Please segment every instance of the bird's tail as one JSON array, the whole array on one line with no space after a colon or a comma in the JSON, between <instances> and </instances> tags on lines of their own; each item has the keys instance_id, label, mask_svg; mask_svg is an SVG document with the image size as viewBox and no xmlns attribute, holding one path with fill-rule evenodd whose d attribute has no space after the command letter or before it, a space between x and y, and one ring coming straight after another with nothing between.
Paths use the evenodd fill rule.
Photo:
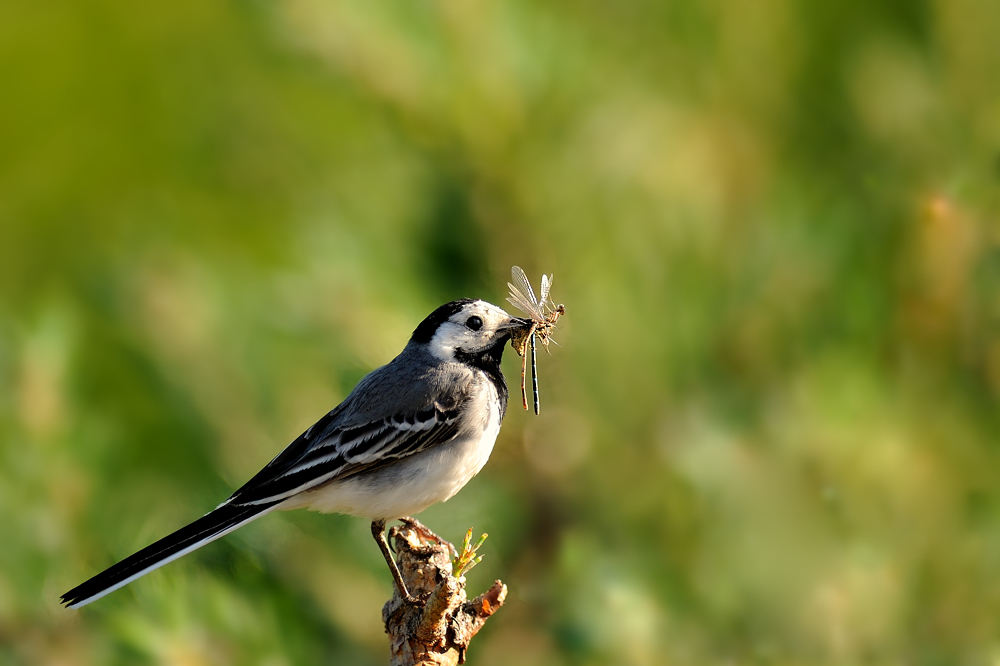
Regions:
<instances>
[{"instance_id":1,"label":"bird's tail","mask_svg":"<svg viewBox=\"0 0 1000 666\"><path fill-rule=\"evenodd\" d=\"M83 606L184 555L230 532L275 508L279 502L268 504L246 505L223 504L206 515L121 561L76 587L61 596L61 602L72 608Z\"/></svg>"}]
</instances>

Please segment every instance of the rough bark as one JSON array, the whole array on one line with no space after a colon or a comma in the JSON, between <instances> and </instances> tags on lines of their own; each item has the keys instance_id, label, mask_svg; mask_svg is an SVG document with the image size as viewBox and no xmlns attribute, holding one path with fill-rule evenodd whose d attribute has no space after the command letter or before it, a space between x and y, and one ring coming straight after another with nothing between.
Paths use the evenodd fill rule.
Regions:
<instances>
[{"instance_id":1,"label":"rough bark","mask_svg":"<svg viewBox=\"0 0 1000 666\"><path fill-rule=\"evenodd\" d=\"M451 554L455 547L439 538L417 521L410 519L390 530L389 539L397 554L397 563L410 594L421 601L417 604L406 603L396 590L383 609L383 618L390 641L391 666L433 666L462 664L470 642L486 621L505 601L507 587L498 579L489 590L470 601L466 597L464 577L457 580L452 573Z\"/></svg>"}]
</instances>

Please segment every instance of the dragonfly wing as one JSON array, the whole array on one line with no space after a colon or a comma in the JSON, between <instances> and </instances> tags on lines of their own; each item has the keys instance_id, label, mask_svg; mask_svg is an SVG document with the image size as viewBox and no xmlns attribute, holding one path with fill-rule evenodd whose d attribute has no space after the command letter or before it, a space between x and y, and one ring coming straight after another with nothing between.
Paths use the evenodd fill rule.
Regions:
<instances>
[{"instance_id":1,"label":"dragonfly wing","mask_svg":"<svg viewBox=\"0 0 1000 666\"><path fill-rule=\"evenodd\" d=\"M531 317L535 322L543 318L536 304L529 302L524 295L517 291L513 285L509 285L511 288L510 297L506 298L508 302L515 307Z\"/></svg>"},{"instance_id":2,"label":"dragonfly wing","mask_svg":"<svg viewBox=\"0 0 1000 666\"><path fill-rule=\"evenodd\" d=\"M541 278L540 296L539 307L544 311L548 304L549 293L551 288L553 276L543 274Z\"/></svg>"},{"instance_id":3,"label":"dragonfly wing","mask_svg":"<svg viewBox=\"0 0 1000 666\"><path fill-rule=\"evenodd\" d=\"M511 272L513 284L509 284L513 291L517 291L526 298L526 300L537 307L538 302L531 284L523 270L517 266L513 266Z\"/></svg>"}]
</instances>

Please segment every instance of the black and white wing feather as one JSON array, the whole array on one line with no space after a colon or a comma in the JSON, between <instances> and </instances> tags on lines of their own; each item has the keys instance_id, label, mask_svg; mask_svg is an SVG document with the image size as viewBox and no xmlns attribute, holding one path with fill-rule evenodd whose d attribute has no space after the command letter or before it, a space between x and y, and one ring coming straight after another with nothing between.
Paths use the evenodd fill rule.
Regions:
<instances>
[{"instance_id":1,"label":"black and white wing feather","mask_svg":"<svg viewBox=\"0 0 1000 666\"><path fill-rule=\"evenodd\" d=\"M390 416L360 424L338 425L337 411L333 411L304 433L246 484L234 493L225 503L232 506L265 505L282 501L299 493L333 481L341 480L363 471L386 465L452 439L459 433L461 413L465 405L463 401L450 406L435 402L424 410Z\"/></svg>"}]
</instances>

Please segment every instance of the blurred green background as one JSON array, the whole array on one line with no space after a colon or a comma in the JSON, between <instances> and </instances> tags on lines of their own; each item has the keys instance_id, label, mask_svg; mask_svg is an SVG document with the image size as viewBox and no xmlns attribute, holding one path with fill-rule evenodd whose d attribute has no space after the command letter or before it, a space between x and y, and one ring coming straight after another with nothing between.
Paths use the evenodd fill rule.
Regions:
<instances>
[{"instance_id":1,"label":"blurred green background","mask_svg":"<svg viewBox=\"0 0 1000 666\"><path fill-rule=\"evenodd\" d=\"M500 577L511 587L509 602L471 646L474 664L995 664L1000 662L1000 230L1000 3L983 0L903 0L367 3L314 0L143 3L97 0L0 4L0 664L380 664L388 653L379 615L392 583L362 519L305 513L273 514L77 612L60 608L58 594L213 507L350 390L360 377L397 354L420 319L445 300L472 295L503 304L511 264L555 274L554 296L569 308L552 355L540 356L542 416L521 412L516 392L491 463L456 499L421 514L427 525L457 541L469 525L492 534L469 584L478 592ZM506 375L516 382L519 361L508 351Z\"/></svg>"}]
</instances>

